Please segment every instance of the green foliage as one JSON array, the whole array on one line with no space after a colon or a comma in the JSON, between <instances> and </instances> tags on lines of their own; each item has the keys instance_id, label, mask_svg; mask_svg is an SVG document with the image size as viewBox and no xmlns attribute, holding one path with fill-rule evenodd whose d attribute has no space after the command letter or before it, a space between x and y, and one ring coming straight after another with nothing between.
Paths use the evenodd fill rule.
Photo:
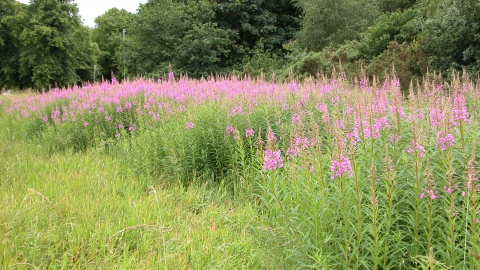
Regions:
<instances>
[{"instance_id":1,"label":"green foliage","mask_svg":"<svg viewBox=\"0 0 480 270\"><path fill-rule=\"evenodd\" d=\"M58 86L62 86L74 84L89 77L85 74L81 78L77 71L81 72L88 69L93 68L94 56L90 42L90 36L88 30L80 30L81 23L78 14L78 9L72 1L46 0L34 0L27 6L25 22L26 26L20 34L20 43L23 47L20 53L20 78L27 81L31 79L26 86L42 89Z\"/></svg>"},{"instance_id":2,"label":"green foliage","mask_svg":"<svg viewBox=\"0 0 480 270\"><path fill-rule=\"evenodd\" d=\"M18 37L19 31L19 20L22 16L22 13L26 6L13 0L5 0L0 3L0 55L2 56L0 59L0 88L19 88L19 84L18 80L19 72L18 59L20 55L20 46Z\"/></svg>"},{"instance_id":3,"label":"green foliage","mask_svg":"<svg viewBox=\"0 0 480 270\"><path fill-rule=\"evenodd\" d=\"M424 57L416 46L416 43L408 43L404 42L400 44L395 41L389 43L387 49L379 55L371 60L365 67L366 74L371 77L375 75L381 80L385 79L385 75L391 76L395 75L399 78L401 87L406 94L410 84L410 83L420 78L424 74L426 74L427 70Z\"/></svg>"},{"instance_id":4,"label":"green foliage","mask_svg":"<svg viewBox=\"0 0 480 270\"><path fill-rule=\"evenodd\" d=\"M403 11L398 11L384 14L379 17L374 25L370 27L364 32L358 46L363 56L368 59L379 55L386 50L389 43L395 41L400 44L404 42L410 43L417 37L421 30L419 19L421 14L418 9L410 9Z\"/></svg>"},{"instance_id":5,"label":"green foliage","mask_svg":"<svg viewBox=\"0 0 480 270\"><path fill-rule=\"evenodd\" d=\"M417 0L378 0L378 4L379 8L382 13L387 12L392 12L396 11L409 9L417 3Z\"/></svg>"},{"instance_id":6,"label":"green foliage","mask_svg":"<svg viewBox=\"0 0 480 270\"><path fill-rule=\"evenodd\" d=\"M355 42L346 42L345 44L339 47L333 46L328 46L318 52L311 52L301 58L290 66L289 68L296 77L313 76L331 74L334 69L338 72L345 72L350 76L355 77L353 76L361 77L361 67L364 63L360 58L360 53Z\"/></svg>"},{"instance_id":7,"label":"green foliage","mask_svg":"<svg viewBox=\"0 0 480 270\"><path fill-rule=\"evenodd\" d=\"M372 25L379 14L378 8L373 1L363 0L359 1L347 0L323 0L319 1L309 0L302 0L298 2L304 13L302 23L302 27L299 33L299 38L300 46L308 51L319 51L329 45L338 46L348 40L354 40L358 38L362 32Z\"/></svg>"},{"instance_id":8,"label":"green foliage","mask_svg":"<svg viewBox=\"0 0 480 270\"><path fill-rule=\"evenodd\" d=\"M100 50L100 54L97 63L98 63L97 68L100 71L95 75L102 76L106 79L111 80L111 74L117 74L117 78L122 74L126 66L124 62L126 55L125 57L126 46L122 46L122 44L131 40L130 36L134 31L133 23L135 18L135 15L123 9L112 8L103 14L94 19L96 26L92 32L92 41L97 43ZM125 28L125 37L126 41L123 38L123 31Z\"/></svg>"},{"instance_id":9,"label":"green foliage","mask_svg":"<svg viewBox=\"0 0 480 270\"><path fill-rule=\"evenodd\" d=\"M419 42L421 47L427 55L429 60L429 65L433 69L443 71L447 71L450 69L461 70L464 66L470 71L471 75L476 76L480 70L480 66L478 58L480 51L480 40L479 36L480 28L480 2L466 0L464 1L452 1L432 2L426 1L422 8L426 18L423 25L423 30L420 36Z\"/></svg>"},{"instance_id":10,"label":"green foliage","mask_svg":"<svg viewBox=\"0 0 480 270\"><path fill-rule=\"evenodd\" d=\"M244 60L243 73L250 76L257 78L263 76L268 80L275 77L275 73L281 72L286 61L280 56L266 52L262 50L255 50L252 56L248 57Z\"/></svg>"},{"instance_id":11,"label":"green foliage","mask_svg":"<svg viewBox=\"0 0 480 270\"><path fill-rule=\"evenodd\" d=\"M181 42L177 48L178 52L177 56L172 60L171 64L181 73L187 74L193 77L207 77L214 72L218 75L225 75L231 72L231 66L228 65L230 54L234 52L236 45L234 40L235 34L233 30L226 30L218 28L216 24L208 23L204 23L199 25L192 25L192 29L186 31Z\"/></svg>"},{"instance_id":12,"label":"green foliage","mask_svg":"<svg viewBox=\"0 0 480 270\"><path fill-rule=\"evenodd\" d=\"M235 70L242 70L245 59L253 57L255 49L280 56L283 49L283 44L293 38L295 32L298 28L297 18L299 13L297 8L289 1L208 1L183 1L151 1L141 6L136 17L136 26L131 43L126 43L119 49L126 52L127 69L130 75L135 75L159 76L169 71L169 66L177 73L186 73L192 77L206 77L211 74L224 75L228 74Z\"/></svg>"},{"instance_id":13,"label":"green foliage","mask_svg":"<svg viewBox=\"0 0 480 270\"><path fill-rule=\"evenodd\" d=\"M246 51L257 49L261 49L271 53L282 49L282 45L293 38L295 33L299 27L299 23L298 18L300 14L300 10L293 3L293 1L285 0L260 0L248 1L242 0L238 1L234 0L223 0L214 2L218 3L213 6L215 13L214 21L223 29L228 29L236 32L238 36L237 40Z\"/></svg>"}]
</instances>

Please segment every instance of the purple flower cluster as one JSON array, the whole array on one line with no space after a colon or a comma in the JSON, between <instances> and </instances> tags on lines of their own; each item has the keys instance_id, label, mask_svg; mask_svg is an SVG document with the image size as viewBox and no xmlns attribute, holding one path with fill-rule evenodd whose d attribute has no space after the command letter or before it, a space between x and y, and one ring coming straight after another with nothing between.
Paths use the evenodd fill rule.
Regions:
<instances>
[{"instance_id":1,"label":"purple flower cluster","mask_svg":"<svg viewBox=\"0 0 480 270\"><path fill-rule=\"evenodd\" d=\"M438 109L434 107L433 106L430 110L429 114L431 126L434 127L439 126L443 120L444 118L444 117L441 111Z\"/></svg>"},{"instance_id":2,"label":"purple flower cluster","mask_svg":"<svg viewBox=\"0 0 480 270\"><path fill-rule=\"evenodd\" d=\"M414 141L412 142L412 146L409 146L407 150L408 153L413 153L417 151L418 151L420 157L423 157L425 152L425 148L420 144Z\"/></svg>"},{"instance_id":3,"label":"purple flower cluster","mask_svg":"<svg viewBox=\"0 0 480 270\"><path fill-rule=\"evenodd\" d=\"M240 106L237 106L233 107L233 108L229 110L228 115L231 117L233 117L237 115L242 114L243 110L244 109Z\"/></svg>"},{"instance_id":4,"label":"purple flower cluster","mask_svg":"<svg viewBox=\"0 0 480 270\"><path fill-rule=\"evenodd\" d=\"M426 197L427 194L428 196L431 200L434 200L438 198L438 196L435 190L431 189L423 189L423 191L420 196L421 200L422 199Z\"/></svg>"},{"instance_id":5,"label":"purple flower cluster","mask_svg":"<svg viewBox=\"0 0 480 270\"><path fill-rule=\"evenodd\" d=\"M195 125L191 122L187 122L186 125L186 129L188 129L188 130L193 128L194 126Z\"/></svg>"},{"instance_id":6,"label":"purple flower cluster","mask_svg":"<svg viewBox=\"0 0 480 270\"><path fill-rule=\"evenodd\" d=\"M266 150L264 154L264 159L263 170L274 170L278 168L282 168L283 167L283 163L281 154L280 150L276 151L268 150Z\"/></svg>"},{"instance_id":7,"label":"purple flower cluster","mask_svg":"<svg viewBox=\"0 0 480 270\"><path fill-rule=\"evenodd\" d=\"M454 102L452 118L452 122L454 126L458 126L460 122L461 121L462 121L468 124L470 123L469 119L469 115L466 108L466 101L464 96L462 95L458 95L454 97Z\"/></svg>"},{"instance_id":8,"label":"purple flower cluster","mask_svg":"<svg viewBox=\"0 0 480 270\"><path fill-rule=\"evenodd\" d=\"M443 152L444 151L449 147L452 147L454 142L454 136L451 134L446 134L442 131L441 131L439 132L438 132L436 137L437 139L436 146L440 148Z\"/></svg>"},{"instance_id":9,"label":"purple flower cluster","mask_svg":"<svg viewBox=\"0 0 480 270\"><path fill-rule=\"evenodd\" d=\"M309 148L309 147L313 147L318 143L314 140L310 141L307 137L298 137L296 138L295 138L293 143L289 146L286 152L287 159L295 157L299 155L303 151Z\"/></svg>"},{"instance_id":10,"label":"purple flower cluster","mask_svg":"<svg viewBox=\"0 0 480 270\"><path fill-rule=\"evenodd\" d=\"M299 115L297 114L293 114L292 117L292 125L299 125L301 121L301 119Z\"/></svg>"},{"instance_id":11,"label":"purple flower cluster","mask_svg":"<svg viewBox=\"0 0 480 270\"><path fill-rule=\"evenodd\" d=\"M227 127L225 131L226 135L226 136L230 136L230 135L234 134L235 130L233 126L231 125Z\"/></svg>"},{"instance_id":12,"label":"purple flower cluster","mask_svg":"<svg viewBox=\"0 0 480 270\"><path fill-rule=\"evenodd\" d=\"M341 176L343 173L347 173L349 178L353 176L351 164L349 158L342 155L340 155L338 161L334 159L331 160L332 163L331 168L331 178L332 180L336 178Z\"/></svg>"},{"instance_id":13,"label":"purple flower cluster","mask_svg":"<svg viewBox=\"0 0 480 270\"><path fill-rule=\"evenodd\" d=\"M246 138L251 137L255 136L254 135L254 130L250 128L248 129L246 129L245 132L245 136Z\"/></svg>"}]
</instances>

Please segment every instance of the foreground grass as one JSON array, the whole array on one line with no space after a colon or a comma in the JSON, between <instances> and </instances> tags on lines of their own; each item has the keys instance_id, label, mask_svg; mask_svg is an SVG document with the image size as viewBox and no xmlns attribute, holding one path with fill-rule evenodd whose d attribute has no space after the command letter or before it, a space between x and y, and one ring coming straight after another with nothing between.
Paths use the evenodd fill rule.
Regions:
<instances>
[{"instance_id":1,"label":"foreground grass","mask_svg":"<svg viewBox=\"0 0 480 270\"><path fill-rule=\"evenodd\" d=\"M102 83L74 89L55 89L46 94L0 100L3 110L0 114L2 152L5 162L1 163L2 227L2 266L13 268L91 268L216 269L479 269L480 161L480 121L480 84L458 76L450 83L437 79L410 88L408 97L402 93L397 78L381 83L374 79L370 85L367 78L352 83L340 75L336 78L285 84L234 78L224 78L195 81L184 78L157 82L141 80L116 84Z\"/></svg>"},{"instance_id":2,"label":"foreground grass","mask_svg":"<svg viewBox=\"0 0 480 270\"><path fill-rule=\"evenodd\" d=\"M119 269L208 269L259 268L261 263L257 243L250 232L257 221L257 214L249 201L232 200L225 189L218 185L200 184L195 183L187 187L178 183L166 182L161 179L134 174L125 169L118 160L94 150L83 154L67 153L44 156L41 147L8 141L4 131L0 153L2 160L0 167L0 196L1 200L0 217L0 268L7 269Z\"/></svg>"}]
</instances>

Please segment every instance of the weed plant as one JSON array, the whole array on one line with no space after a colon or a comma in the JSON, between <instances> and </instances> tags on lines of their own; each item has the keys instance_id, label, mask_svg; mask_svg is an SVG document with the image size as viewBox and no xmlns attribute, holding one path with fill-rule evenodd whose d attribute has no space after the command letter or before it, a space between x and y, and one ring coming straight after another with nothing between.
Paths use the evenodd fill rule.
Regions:
<instances>
[{"instance_id":1,"label":"weed plant","mask_svg":"<svg viewBox=\"0 0 480 270\"><path fill-rule=\"evenodd\" d=\"M410 86L408 97L401 94L398 78L347 81L344 74L283 84L245 78L175 79L171 73L168 80L150 81L141 79L120 84L101 83L77 88L55 89L47 93L1 99L4 142L11 140L14 146L32 150L21 156L8 144L2 152L7 161L2 165L4 202L0 231L3 235L3 266L68 267L107 267L176 268L357 269L480 269L479 217L480 213L479 128L480 84L455 74L450 85L439 78Z\"/></svg>"}]
</instances>

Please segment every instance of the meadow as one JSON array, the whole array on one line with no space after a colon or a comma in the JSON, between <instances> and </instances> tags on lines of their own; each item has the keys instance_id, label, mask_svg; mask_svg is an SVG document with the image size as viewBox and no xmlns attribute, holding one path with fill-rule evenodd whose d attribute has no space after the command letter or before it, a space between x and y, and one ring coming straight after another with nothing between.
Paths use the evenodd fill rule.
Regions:
<instances>
[{"instance_id":1,"label":"meadow","mask_svg":"<svg viewBox=\"0 0 480 270\"><path fill-rule=\"evenodd\" d=\"M402 91L398 78L349 80L343 73L286 83L247 78L223 77L194 80L170 74L159 81L140 79L119 83L115 81L62 89L53 89L46 93L18 93L0 97L0 201L0 267L6 269L368 269L480 269L480 145L480 81L474 82L465 75L453 74L450 82L432 75Z\"/></svg>"}]
</instances>

